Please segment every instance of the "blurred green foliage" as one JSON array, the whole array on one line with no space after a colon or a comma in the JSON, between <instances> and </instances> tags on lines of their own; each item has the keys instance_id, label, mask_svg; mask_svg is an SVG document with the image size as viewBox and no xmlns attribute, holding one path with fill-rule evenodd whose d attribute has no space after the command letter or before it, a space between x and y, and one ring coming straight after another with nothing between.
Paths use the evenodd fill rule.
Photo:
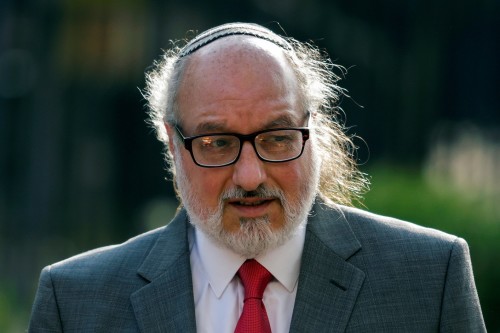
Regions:
<instances>
[{"instance_id":1,"label":"blurred green foliage","mask_svg":"<svg viewBox=\"0 0 500 333\"><path fill-rule=\"evenodd\" d=\"M477 287L486 324L489 332L500 332L500 302L498 288L500 277L500 224L499 219L500 207L493 207L486 202L493 198L472 197L458 191L451 185L445 186L441 184L437 187L428 181L419 168L409 167L396 167L392 164L385 163L372 166L367 171L372 177L372 184L371 189L365 197L364 208L373 212L394 217L413 222L420 225L437 229L456 235L465 239L469 245Z\"/></svg>"},{"instance_id":2,"label":"blurred green foliage","mask_svg":"<svg viewBox=\"0 0 500 333\"><path fill-rule=\"evenodd\" d=\"M14 281L6 281L2 280L0 283L0 332L13 333L24 332L26 329L28 320L30 304L23 304L17 292L18 288L15 288Z\"/></svg>"}]
</instances>

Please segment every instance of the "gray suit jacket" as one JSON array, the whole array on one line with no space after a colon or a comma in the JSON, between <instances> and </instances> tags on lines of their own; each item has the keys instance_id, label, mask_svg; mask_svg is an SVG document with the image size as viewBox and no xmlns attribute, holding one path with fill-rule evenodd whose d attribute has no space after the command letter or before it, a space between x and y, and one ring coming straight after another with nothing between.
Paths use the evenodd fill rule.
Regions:
<instances>
[{"instance_id":1,"label":"gray suit jacket","mask_svg":"<svg viewBox=\"0 0 500 333\"><path fill-rule=\"evenodd\" d=\"M318 200L313 209L308 224L296 299L290 332L486 332L474 282L467 244L462 239L434 230L355 209L342 207L335 209ZM188 223L186 213L182 210L168 226L140 235L123 244L94 250L47 267L42 272L30 322L29 332L196 332L196 327L187 234Z\"/></svg>"}]
</instances>

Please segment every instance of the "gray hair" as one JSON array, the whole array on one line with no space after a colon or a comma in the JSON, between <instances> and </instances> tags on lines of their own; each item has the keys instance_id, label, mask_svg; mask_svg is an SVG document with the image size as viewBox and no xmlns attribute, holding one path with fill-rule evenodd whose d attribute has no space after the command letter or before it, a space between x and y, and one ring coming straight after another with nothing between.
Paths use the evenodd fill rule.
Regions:
<instances>
[{"instance_id":1,"label":"gray hair","mask_svg":"<svg viewBox=\"0 0 500 333\"><path fill-rule=\"evenodd\" d=\"M324 197L329 199L338 204L352 205L353 201L359 201L369 185L366 175L358 170L355 155L357 148L350 137L346 134L346 129L340 118L341 110L338 105L341 97L346 96L346 90L337 85L340 78L335 71L345 74L345 68L332 62L326 54L310 43L302 43L290 37L284 37L271 33L278 38L283 39L291 46L291 50L282 48L298 80L304 109L310 112L313 117L313 136L317 142L317 154L321 160L321 166L319 192ZM168 147L168 138L165 127L165 123L176 125L179 118L178 106L176 102L178 90L184 70L189 62L190 56L182 53L186 49L179 46L180 42L173 42L173 46L164 53L159 61L155 62L152 69L146 73L146 87L143 93L148 103L149 109L149 124L155 129L158 140L165 144L165 156L169 166L170 173L175 177L175 169L171 153Z\"/></svg>"}]
</instances>

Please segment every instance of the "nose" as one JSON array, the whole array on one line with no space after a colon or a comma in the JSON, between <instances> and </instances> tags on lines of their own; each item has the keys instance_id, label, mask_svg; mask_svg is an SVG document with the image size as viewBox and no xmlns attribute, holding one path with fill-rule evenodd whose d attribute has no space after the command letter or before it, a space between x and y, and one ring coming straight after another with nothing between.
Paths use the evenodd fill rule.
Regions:
<instances>
[{"instance_id":1,"label":"nose","mask_svg":"<svg viewBox=\"0 0 500 333\"><path fill-rule=\"evenodd\" d=\"M263 184L267 177L265 170L264 162L260 160L250 142L244 142L242 148L240 156L238 160L234 165L233 177L233 183L238 186L247 191L252 191L257 189L259 185Z\"/></svg>"}]
</instances>

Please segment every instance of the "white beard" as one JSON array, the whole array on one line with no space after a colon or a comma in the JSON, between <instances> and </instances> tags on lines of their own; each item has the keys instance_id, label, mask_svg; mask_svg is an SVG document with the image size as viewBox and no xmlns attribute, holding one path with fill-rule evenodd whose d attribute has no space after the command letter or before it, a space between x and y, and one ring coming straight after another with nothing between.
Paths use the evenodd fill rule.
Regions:
<instances>
[{"instance_id":1,"label":"white beard","mask_svg":"<svg viewBox=\"0 0 500 333\"><path fill-rule=\"evenodd\" d=\"M238 187L233 188L223 191L218 199L219 205L213 209L201 207L199 203L203 202L192 189L193 185L189 181L184 173L181 158L176 158L176 182L180 197L189 217L191 224L198 228L219 245L225 247L246 258L253 258L281 245L291 238L299 228L306 227L307 217L312 206L318 190L319 178L319 164L313 156L309 170L304 176L305 184L301 190L302 196L292 203L283 191L276 187L272 187L262 184L254 191L248 192ZM222 221L225 201L231 199L249 197L277 198L283 207L285 223L280 229L272 229L268 216L256 218L240 218L240 230L230 232L225 229ZM181 152L177 151L178 157Z\"/></svg>"}]
</instances>

